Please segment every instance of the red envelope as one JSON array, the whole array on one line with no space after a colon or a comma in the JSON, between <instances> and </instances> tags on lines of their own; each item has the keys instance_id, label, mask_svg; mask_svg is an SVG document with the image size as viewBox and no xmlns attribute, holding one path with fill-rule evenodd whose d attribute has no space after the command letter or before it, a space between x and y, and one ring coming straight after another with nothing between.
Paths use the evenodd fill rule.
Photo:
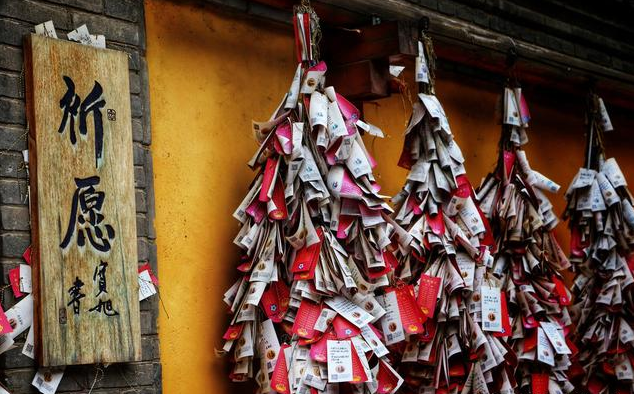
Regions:
<instances>
[{"instance_id":1,"label":"red envelope","mask_svg":"<svg viewBox=\"0 0 634 394\"><path fill-rule=\"evenodd\" d=\"M351 120L355 122L360 118L360 111L349 101L343 96L336 92L337 103L344 118L348 120Z\"/></svg>"},{"instance_id":2,"label":"red envelope","mask_svg":"<svg viewBox=\"0 0 634 394\"><path fill-rule=\"evenodd\" d=\"M389 394L393 392L398 385L399 377L394 374L385 364L383 360L379 359L379 367L376 378L377 378L378 388L376 393L381 394Z\"/></svg>"},{"instance_id":3,"label":"red envelope","mask_svg":"<svg viewBox=\"0 0 634 394\"><path fill-rule=\"evenodd\" d=\"M237 323L233 325L229 326L227 330L223 336L223 339L228 340L234 340L238 338L241 334L244 327L244 323L242 321L241 323Z\"/></svg>"},{"instance_id":4,"label":"red envelope","mask_svg":"<svg viewBox=\"0 0 634 394\"><path fill-rule=\"evenodd\" d=\"M569 297L567 292L566 287L562 280L555 275L553 274L551 278L551 279L555 285L555 289L559 298L559 304L563 306L570 305L571 301Z\"/></svg>"},{"instance_id":5,"label":"red envelope","mask_svg":"<svg viewBox=\"0 0 634 394\"><path fill-rule=\"evenodd\" d=\"M355 220L355 216L344 215L340 215L339 218L339 225L337 231L336 237L339 239L345 239L348 237L348 233L350 230Z\"/></svg>"},{"instance_id":6,"label":"red envelope","mask_svg":"<svg viewBox=\"0 0 634 394\"><path fill-rule=\"evenodd\" d=\"M260 223L267 215L266 204L261 201L254 199L251 203L246 209L245 211L248 215L252 217L256 223Z\"/></svg>"},{"instance_id":7,"label":"red envelope","mask_svg":"<svg viewBox=\"0 0 634 394\"><path fill-rule=\"evenodd\" d=\"M412 211L416 215L421 215L423 212L420 206L420 202L418 202L415 196L411 195L408 198L407 203L408 209Z\"/></svg>"},{"instance_id":8,"label":"red envelope","mask_svg":"<svg viewBox=\"0 0 634 394\"><path fill-rule=\"evenodd\" d=\"M566 336L565 340L568 347L571 351L571 355L570 356L571 358L578 354L579 350L575 343Z\"/></svg>"},{"instance_id":9,"label":"red envelope","mask_svg":"<svg viewBox=\"0 0 634 394\"><path fill-rule=\"evenodd\" d=\"M288 218L288 213L285 199L284 188L282 181L278 180L275 184L273 191L273 195L271 199L267 204L267 209L269 218L273 220L283 220Z\"/></svg>"},{"instance_id":10,"label":"red envelope","mask_svg":"<svg viewBox=\"0 0 634 394\"><path fill-rule=\"evenodd\" d=\"M589 245L589 239L582 241L582 236L581 232L580 227L576 225L572 225L571 230L570 251L572 257L583 258L585 255L584 249Z\"/></svg>"},{"instance_id":11,"label":"red envelope","mask_svg":"<svg viewBox=\"0 0 634 394\"><path fill-rule=\"evenodd\" d=\"M591 378L588 382L586 386L586 389L592 394L598 394L603 391L603 390L607 384L606 384L599 380L595 378Z\"/></svg>"},{"instance_id":12,"label":"red envelope","mask_svg":"<svg viewBox=\"0 0 634 394\"><path fill-rule=\"evenodd\" d=\"M549 375L545 373L538 374L540 373L533 373L531 376L531 380L532 394L548 394Z\"/></svg>"},{"instance_id":13,"label":"red envelope","mask_svg":"<svg viewBox=\"0 0 634 394\"><path fill-rule=\"evenodd\" d=\"M288 371L287 366L286 359L284 355L284 349L291 346L286 344L283 344L280 349L279 355L271 377L271 388L275 391L281 394L290 394L290 387L288 379Z\"/></svg>"},{"instance_id":14,"label":"red envelope","mask_svg":"<svg viewBox=\"0 0 634 394\"><path fill-rule=\"evenodd\" d=\"M22 297L24 294L19 290L20 288L19 283L20 285L20 278L19 267L10 270L8 275L10 280L11 287L16 298Z\"/></svg>"},{"instance_id":15,"label":"red envelope","mask_svg":"<svg viewBox=\"0 0 634 394\"><path fill-rule=\"evenodd\" d=\"M272 282L264 292L261 298L261 302L262 308L267 316L275 323L280 323L287 311L290 300L290 290L286 284L281 281Z\"/></svg>"},{"instance_id":16,"label":"red envelope","mask_svg":"<svg viewBox=\"0 0 634 394\"><path fill-rule=\"evenodd\" d=\"M512 335L512 329L508 311L506 296L505 292L501 291L501 314L502 332L495 332L492 334L496 337L504 337Z\"/></svg>"},{"instance_id":17,"label":"red envelope","mask_svg":"<svg viewBox=\"0 0 634 394\"><path fill-rule=\"evenodd\" d=\"M424 315L431 319L434 316L438 292L441 282L441 278L431 276L426 274L422 274L421 277L417 302Z\"/></svg>"},{"instance_id":18,"label":"red envelope","mask_svg":"<svg viewBox=\"0 0 634 394\"><path fill-rule=\"evenodd\" d=\"M143 271L147 270L151 279L152 283L157 286L158 286L159 282L157 277L154 274L151 269L151 268L148 262L145 263L138 267L138 273L140 273Z\"/></svg>"},{"instance_id":19,"label":"red envelope","mask_svg":"<svg viewBox=\"0 0 634 394\"><path fill-rule=\"evenodd\" d=\"M531 118L529 109L527 103L523 94L520 94L519 105L519 110L522 123L525 125L528 123Z\"/></svg>"},{"instance_id":20,"label":"red envelope","mask_svg":"<svg viewBox=\"0 0 634 394\"><path fill-rule=\"evenodd\" d=\"M343 139L339 138L324 152L324 155L328 164L332 166L336 164L337 160L336 154L340 147L342 143Z\"/></svg>"},{"instance_id":21,"label":"red envelope","mask_svg":"<svg viewBox=\"0 0 634 394\"><path fill-rule=\"evenodd\" d=\"M423 324L426 319L426 317L418 306L414 297L414 289L412 285L409 285L401 287L392 290L396 292L396 296L403 328L407 334L420 334L423 330Z\"/></svg>"},{"instance_id":22,"label":"red envelope","mask_svg":"<svg viewBox=\"0 0 634 394\"><path fill-rule=\"evenodd\" d=\"M29 245L25 251L22 256L25 261L28 265L31 265L31 251L32 253L31 245Z\"/></svg>"},{"instance_id":23,"label":"red envelope","mask_svg":"<svg viewBox=\"0 0 634 394\"><path fill-rule=\"evenodd\" d=\"M309 353L311 359L320 362L327 362L327 340L336 340L337 337L331 328L316 342L311 345Z\"/></svg>"},{"instance_id":24,"label":"red envelope","mask_svg":"<svg viewBox=\"0 0 634 394\"><path fill-rule=\"evenodd\" d=\"M314 337L315 333L314 326L322 310L322 306L305 298L302 300L294 322L292 332L302 338L310 339Z\"/></svg>"},{"instance_id":25,"label":"red envelope","mask_svg":"<svg viewBox=\"0 0 634 394\"><path fill-rule=\"evenodd\" d=\"M452 377L460 377L465 376L466 373L464 363L463 363L461 358L459 357L455 357L456 361L452 363L451 361L450 363L449 372L449 376Z\"/></svg>"},{"instance_id":26,"label":"red envelope","mask_svg":"<svg viewBox=\"0 0 634 394\"><path fill-rule=\"evenodd\" d=\"M435 336L437 325L436 321L432 318L428 318L425 322L423 327L423 331L419 337L422 342L429 342L433 340ZM436 357L434 356L432 355L432 357ZM431 363L431 359L430 357L430 361Z\"/></svg>"},{"instance_id":27,"label":"red envelope","mask_svg":"<svg viewBox=\"0 0 634 394\"><path fill-rule=\"evenodd\" d=\"M6 316L0 304L0 335L8 334L9 333L13 332L13 329Z\"/></svg>"},{"instance_id":28,"label":"red envelope","mask_svg":"<svg viewBox=\"0 0 634 394\"><path fill-rule=\"evenodd\" d=\"M386 264L387 265L391 267L391 269L395 269L398 267L399 263L398 259L397 259L391 251L387 250L383 252L383 257Z\"/></svg>"},{"instance_id":29,"label":"red envelope","mask_svg":"<svg viewBox=\"0 0 634 394\"><path fill-rule=\"evenodd\" d=\"M405 138L404 144L397 165L402 168L410 170L415 161L411 156L411 152L409 148L411 146L414 134L415 133L409 133Z\"/></svg>"},{"instance_id":30,"label":"red envelope","mask_svg":"<svg viewBox=\"0 0 634 394\"><path fill-rule=\"evenodd\" d=\"M296 256L290 269L290 272L294 273L303 272L309 272L313 270L318 261L319 256L323 239L323 231L320 226L316 231L319 238L319 242L315 244L308 246L303 247L297 251Z\"/></svg>"},{"instance_id":31,"label":"red envelope","mask_svg":"<svg viewBox=\"0 0 634 394\"><path fill-rule=\"evenodd\" d=\"M278 154L283 154L290 155L292 152L292 132L290 123L286 121L277 126L275 132L276 136L278 137L276 141L279 146Z\"/></svg>"},{"instance_id":32,"label":"red envelope","mask_svg":"<svg viewBox=\"0 0 634 394\"><path fill-rule=\"evenodd\" d=\"M366 382L368 379L360 359L355 348L351 342L352 365L352 383L357 383Z\"/></svg>"},{"instance_id":33,"label":"red envelope","mask_svg":"<svg viewBox=\"0 0 634 394\"><path fill-rule=\"evenodd\" d=\"M430 228L435 235L442 236L445 232L445 227L444 222L443 215L440 209L437 214L433 215L433 216L426 212L426 219Z\"/></svg>"},{"instance_id":34,"label":"red envelope","mask_svg":"<svg viewBox=\"0 0 634 394\"><path fill-rule=\"evenodd\" d=\"M359 328L358 328L340 315L336 315L332 322L336 335L338 340L341 340L353 337L359 335L361 332Z\"/></svg>"},{"instance_id":35,"label":"red envelope","mask_svg":"<svg viewBox=\"0 0 634 394\"><path fill-rule=\"evenodd\" d=\"M537 330L530 330L527 334L524 340L524 352L526 352L531 351L531 350L536 348L537 344Z\"/></svg>"},{"instance_id":36,"label":"red envelope","mask_svg":"<svg viewBox=\"0 0 634 394\"><path fill-rule=\"evenodd\" d=\"M262 183L258 199L263 202L266 202L270 200L268 193L271 188L272 183L276 181L276 170L278 162L278 157L269 157L265 165Z\"/></svg>"},{"instance_id":37,"label":"red envelope","mask_svg":"<svg viewBox=\"0 0 634 394\"><path fill-rule=\"evenodd\" d=\"M521 316L524 328L529 329L536 328L539 324L539 322L535 320L535 319L532 315L527 317L523 315Z\"/></svg>"},{"instance_id":38,"label":"red envelope","mask_svg":"<svg viewBox=\"0 0 634 394\"><path fill-rule=\"evenodd\" d=\"M504 170L505 168L506 179L510 179L511 175L516 158L515 152L504 150L503 154Z\"/></svg>"}]
</instances>

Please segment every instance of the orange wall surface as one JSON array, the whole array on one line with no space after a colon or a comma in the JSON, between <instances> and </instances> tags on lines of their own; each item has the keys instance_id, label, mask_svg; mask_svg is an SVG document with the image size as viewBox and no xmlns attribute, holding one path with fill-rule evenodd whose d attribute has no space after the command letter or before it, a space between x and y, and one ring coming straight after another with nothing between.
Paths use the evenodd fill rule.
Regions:
<instances>
[{"instance_id":1,"label":"orange wall surface","mask_svg":"<svg viewBox=\"0 0 634 394\"><path fill-rule=\"evenodd\" d=\"M295 68L291 25L281 26L222 12L215 9L161 0L146 0L147 58L149 68L158 254L161 297L166 311L160 310L159 330L164 392L168 394L251 392L249 385L232 385L227 380L227 360L214 356L214 349L222 346L221 338L228 320L221 296L235 278L239 251L231 242L239 228L231 214L244 196L254 175L245 164L257 147L251 133L251 119L266 120L288 88ZM475 187L495 164L499 131L494 112L500 85L441 73L437 86L437 93L447 112L453 132L465 155L468 174ZM530 141L526 148L532 166L563 186L560 194L551 196L557 212L562 213L564 205L563 193L583 160L583 97L560 102L556 99L533 100L526 92L532 116L529 134ZM379 163L375 171L386 195L396 194L405 180L406 171L396 166L402 143L402 133L410 111L410 103L399 95L364 105L365 119L384 129L386 139L366 138L366 144ZM634 160L629 155L633 143L622 119L614 118L616 132L608 136L608 152L617 157L629 180L634 182ZM566 251L568 239L566 225L560 225L556 232Z\"/></svg>"}]
</instances>

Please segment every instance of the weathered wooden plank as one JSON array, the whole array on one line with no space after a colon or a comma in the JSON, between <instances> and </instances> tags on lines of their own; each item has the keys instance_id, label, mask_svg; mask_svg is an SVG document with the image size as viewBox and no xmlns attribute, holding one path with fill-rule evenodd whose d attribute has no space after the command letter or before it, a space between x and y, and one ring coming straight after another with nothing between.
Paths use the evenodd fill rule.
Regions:
<instances>
[{"instance_id":1,"label":"weathered wooden plank","mask_svg":"<svg viewBox=\"0 0 634 394\"><path fill-rule=\"evenodd\" d=\"M387 58L394 55L402 54L416 56L417 52L416 42L417 32L414 24L405 22L387 22L376 25L365 26L358 29L343 30L339 29L324 29L321 45L322 56L330 65L344 64L367 60Z\"/></svg>"},{"instance_id":2,"label":"weathered wooden plank","mask_svg":"<svg viewBox=\"0 0 634 394\"><path fill-rule=\"evenodd\" d=\"M627 108L634 108L634 75L510 37L442 14L422 7L404 0L321 0L319 2L361 13L371 10L373 14L389 20L416 21L423 17L430 17L430 34L437 43L436 52L439 58L491 71L504 72L504 59L509 48L514 46L519 56L518 67L522 68L523 81L529 79L538 85L550 88L555 81L564 91L578 91L580 81L586 81L591 78L597 80L596 90L601 92L602 97L611 104Z\"/></svg>"},{"instance_id":3,"label":"weathered wooden plank","mask_svg":"<svg viewBox=\"0 0 634 394\"><path fill-rule=\"evenodd\" d=\"M366 60L334 67L329 69L327 83L333 86L337 86L338 92L350 100L355 101L367 101L390 96L389 82L390 84L389 65L387 59L376 59L374 60Z\"/></svg>"},{"instance_id":4,"label":"weathered wooden plank","mask_svg":"<svg viewBox=\"0 0 634 394\"><path fill-rule=\"evenodd\" d=\"M349 28L368 25L372 16L380 17L384 21L410 21L416 23L423 15L430 18L430 34L437 44L436 48L439 59L462 64L474 70L480 69L489 72L505 73L504 59L509 48L515 45L519 56L518 66L522 71L522 80L548 90L555 88L563 93L584 94L588 79L596 79L596 89L611 106L617 106L626 109L634 109L634 75L520 40L478 26L404 0L313 0L312 5L319 13L324 28L335 26ZM286 0L204 0L209 3L250 14L262 19L273 19L279 22L291 23L291 8ZM260 11L256 16L249 7L260 5ZM277 12L274 19L267 15L266 9ZM283 11L287 16L278 14Z\"/></svg>"},{"instance_id":5,"label":"weathered wooden plank","mask_svg":"<svg viewBox=\"0 0 634 394\"><path fill-rule=\"evenodd\" d=\"M29 145L31 164L31 219L32 225L36 344L40 364L45 366L132 361L141 359L140 317L138 296L136 218L134 205L133 166L131 119L127 54L118 51L99 49L75 43L32 35L25 43L25 62L27 70L27 110L30 128Z\"/></svg>"}]
</instances>

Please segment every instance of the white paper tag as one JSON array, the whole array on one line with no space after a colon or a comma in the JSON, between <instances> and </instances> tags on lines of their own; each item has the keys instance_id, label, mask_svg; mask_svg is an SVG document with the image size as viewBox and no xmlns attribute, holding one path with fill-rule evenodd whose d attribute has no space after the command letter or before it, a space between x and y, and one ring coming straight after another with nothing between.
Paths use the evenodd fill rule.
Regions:
<instances>
[{"instance_id":1,"label":"white paper tag","mask_svg":"<svg viewBox=\"0 0 634 394\"><path fill-rule=\"evenodd\" d=\"M415 82L429 83L429 73L427 64L424 53L423 43L419 41L418 44L418 55L415 60Z\"/></svg>"},{"instance_id":2,"label":"white paper tag","mask_svg":"<svg viewBox=\"0 0 634 394\"><path fill-rule=\"evenodd\" d=\"M617 380L632 380L634 377L634 371L631 363L629 359L626 354L622 354L617 357L617 361L615 366L615 370L617 374Z\"/></svg>"},{"instance_id":3,"label":"white paper tag","mask_svg":"<svg viewBox=\"0 0 634 394\"><path fill-rule=\"evenodd\" d=\"M34 386L43 394L54 394L56 391L61 381L63 376L64 370L63 368L40 368L34 377L32 384Z\"/></svg>"},{"instance_id":4,"label":"white paper tag","mask_svg":"<svg viewBox=\"0 0 634 394\"><path fill-rule=\"evenodd\" d=\"M541 326L544 332L550 341L557 354L571 354L571 351L567 345L565 340L557 324L550 322L541 322Z\"/></svg>"},{"instance_id":5,"label":"white paper tag","mask_svg":"<svg viewBox=\"0 0 634 394\"><path fill-rule=\"evenodd\" d=\"M291 109L296 107L298 100L301 81L300 82L302 68L300 63L297 67L291 85L287 94L284 109Z\"/></svg>"},{"instance_id":6,"label":"white paper tag","mask_svg":"<svg viewBox=\"0 0 634 394\"><path fill-rule=\"evenodd\" d=\"M391 345L399 342L405 340L405 335L402 324L396 296L396 292L390 292L382 296L378 296L377 299L386 311L386 313L380 320L382 330L386 340L385 345Z\"/></svg>"},{"instance_id":7,"label":"white paper tag","mask_svg":"<svg viewBox=\"0 0 634 394\"><path fill-rule=\"evenodd\" d=\"M601 170L606 176L609 180L611 184L615 187L627 186L627 183L623 174L618 164L614 158L610 158L603 163Z\"/></svg>"},{"instance_id":8,"label":"white paper tag","mask_svg":"<svg viewBox=\"0 0 634 394\"><path fill-rule=\"evenodd\" d=\"M608 132L613 131L613 127L609 116L606 107L602 98L599 98L599 103L600 117L601 127L604 132Z\"/></svg>"},{"instance_id":9,"label":"white paper tag","mask_svg":"<svg viewBox=\"0 0 634 394\"><path fill-rule=\"evenodd\" d=\"M145 269L138 274L139 291L139 302L157 293L156 289L152 281L149 271Z\"/></svg>"},{"instance_id":10,"label":"white paper tag","mask_svg":"<svg viewBox=\"0 0 634 394\"><path fill-rule=\"evenodd\" d=\"M22 350L22 354L23 354L32 359L36 358L35 357L34 348L34 332L33 327L30 327Z\"/></svg>"},{"instance_id":11,"label":"white paper tag","mask_svg":"<svg viewBox=\"0 0 634 394\"><path fill-rule=\"evenodd\" d=\"M455 258L461 275L464 281L467 288L471 289L473 288L475 268L475 262L467 253L461 252L457 252Z\"/></svg>"},{"instance_id":12,"label":"white paper tag","mask_svg":"<svg viewBox=\"0 0 634 394\"><path fill-rule=\"evenodd\" d=\"M380 339L372 329L367 325L361 328L361 334L366 342L370 347L377 357L382 357L388 354L390 350L388 350Z\"/></svg>"},{"instance_id":13,"label":"white paper tag","mask_svg":"<svg viewBox=\"0 0 634 394\"><path fill-rule=\"evenodd\" d=\"M405 68L405 66L391 65L389 67L389 71L391 75L395 77L399 77L399 76Z\"/></svg>"},{"instance_id":14,"label":"white paper tag","mask_svg":"<svg viewBox=\"0 0 634 394\"><path fill-rule=\"evenodd\" d=\"M33 313L33 296L30 294L24 298L8 310L6 312L7 319L11 324L13 328L13 332L9 333L12 339L19 335L32 325Z\"/></svg>"},{"instance_id":15,"label":"white paper tag","mask_svg":"<svg viewBox=\"0 0 634 394\"><path fill-rule=\"evenodd\" d=\"M366 312L358 306L345 298L340 296L337 296L332 299L325 300L325 303L350 322L360 328L368 324L373 320L373 316Z\"/></svg>"},{"instance_id":16,"label":"white paper tag","mask_svg":"<svg viewBox=\"0 0 634 394\"><path fill-rule=\"evenodd\" d=\"M87 28L86 24L85 24L72 31L67 34L69 40L78 42L85 45L92 45L93 42L90 34Z\"/></svg>"},{"instance_id":17,"label":"white paper tag","mask_svg":"<svg viewBox=\"0 0 634 394\"><path fill-rule=\"evenodd\" d=\"M259 356L265 358L267 373L271 373L275 367L280 350L280 344L272 321L269 319L262 322L260 327L261 333L260 339L262 352Z\"/></svg>"},{"instance_id":18,"label":"white paper tag","mask_svg":"<svg viewBox=\"0 0 634 394\"><path fill-rule=\"evenodd\" d=\"M8 350L14 345L14 341L10 334L6 334L4 335L0 335L0 355Z\"/></svg>"},{"instance_id":19,"label":"white paper tag","mask_svg":"<svg viewBox=\"0 0 634 394\"><path fill-rule=\"evenodd\" d=\"M351 341L341 341L327 340L327 355L328 377L328 383L347 382L352 381L352 366Z\"/></svg>"},{"instance_id":20,"label":"white paper tag","mask_svg":"<svg viewBox=\"0 0 634 394\"><path fill-rule=\"evenodd\" d=\"M601 172L598 172L596 176L596 180L605 202L608 206L612 206L614 204L619 202L619 197L616 191L605 175Z\"/></svg>"},{"instance_id":21,"label":"white paper tag","mask_svg":"<svg viewBox=\"0 0 634 394\"><path fill-rule=\"evenodd\" d=\"M501 294L499 288L484 284L480 287L481 293L482 323L482 327L483 331L500 332L502 331L501 313Z\"/></svg>"},{"instance_id":22,"label":"white paper tag","mask_svg":"<svg viewBox=\"0 0 634 394\"><path fill-rule=\"evenodd\" d=\"M472 235L476 235L485 232L486 228L478 211L475 204L471 198L467 198L459 212L459 216L467 226Z\"/></svg>"},{"instance_id":23,"label":"white paper tag","mask_svg":"<svg viewBox=\"0 0 634 394\"><path fill-rule=\"evenodd\" d=\"M309 110L309 115L311 127L319 126L327 126L328 122L328 98L320 92L316 91L311 94Z\"/></svg>"},{"instance_id":24,"label":"white paper tag","mask_svg":"<svg viewBox=\"0 0 634 394\"><path fill-rule=\"evenodd\" d=\"M56 32L52 19L43 23L39 24L35 26L35 30L36 34L41 35L48 37L57 39L58 38Z\"/></svg>"},{"instance_id":25,"label":"white paper tag","mask_svg":"<svg viewBox=\"0 0 634 394\"><path fill-rule=\"evenodd\" d=\"M518 104L517 104L513 90L509 88L505 88L504 107L504 124L512 125L517 126L521 126L521 122Z\"/></svg>"},{"instance_id":26,"label":"white paper tag","mask_svg":"<svg viewBox=\"0 0 634 394\"><path fill-rule=\"evenodd\" d=\"M19 287L21 292L26 293L32 293L31 267L26 264L19 264Z\"/></svg>"},{"instance_id":27,"label":"white paper tag","mask_svg":"<svg viewBox=\"0 0 634 394\"><path fill-rule=\"evenodd\" d=\"M336 312L328 308L323 308L316 322L315 321L314 329L321 332L325 332L332 321L337 314Z\"/></svg>"},{"instance_id":28,"label":"white paper tag","mask_svg":"<svg viewBox=\"0 0 634 394\"><path fill-rule=\"evenodd\" d=\"M348 132L343 117L336 101L335 101L328 104L328 130L331 136L338 137L348 135Z\"/></svg>"},{"instance_id":29,"label":"white paper tag","mask_svg":"<svg viewBox=\"0 0 634 394\"><path fill-rule=\"evenodd\" d=\"M548 338L541 327L538 327L537 338L537 357L539 361L547 364L553 366L555 365L553 348Z\"/></svg>"}]
</instances>

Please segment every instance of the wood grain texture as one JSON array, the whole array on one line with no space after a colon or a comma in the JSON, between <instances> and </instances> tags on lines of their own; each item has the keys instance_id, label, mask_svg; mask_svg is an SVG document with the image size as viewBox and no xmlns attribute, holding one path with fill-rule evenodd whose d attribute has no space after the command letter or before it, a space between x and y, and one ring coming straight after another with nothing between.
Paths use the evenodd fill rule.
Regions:
<instances>
[{"instance_id":1,"label":"wood grain texture","mask_svg":"<svg viewBox=\"0 0 634 394\"><path fill-rule=\"evenodd\" d=\"M33 254L34 318L37 351L40 364L46 366L134 361L141 360L141 345L137 271L137 243L133 167L131 120L127 56L123 52L99 49L75 43L32 35L24 43L27 87L27 113L30 129L29 139L31 188L31 215ZM79 132L81 105L75 118L76 143L72 145L70 137L70 115L64 131L58 133L64 114L59 102L68 91L64 75L74 82L78 103L87 103L96 81L103 87L103 93L98 97L106 102L100 110L103 120L103 154L98 166L96 158L95 112L86 107L86 136ZM106 224L111 225L114 233L108 251L97 251L87 239L84 247L78 247L79 229L84 227L95 232L94 227L72 220L71 207L75 196L79 202L82 196L96 198L98 192L104 192L102 209L92 211L104 216L98 226L107 240ZM79 313L75 314L69 291L77 277L84 283L79 292L86 295L79 300ZM102 261L108 264L105 271L107 293L100 293L99 275L94 279L95 270ZM111 316L90 309L109 299L119 315ZM90 188L77 186L76 179L85 179L99 176L99 183ZM73 225L73 235L67 247L61 248L70 221ZM88 210L78 205L77 212L88 218ZM116 120L108 120L108 110L116 110Z\"/></svg>"}]
</instances>

